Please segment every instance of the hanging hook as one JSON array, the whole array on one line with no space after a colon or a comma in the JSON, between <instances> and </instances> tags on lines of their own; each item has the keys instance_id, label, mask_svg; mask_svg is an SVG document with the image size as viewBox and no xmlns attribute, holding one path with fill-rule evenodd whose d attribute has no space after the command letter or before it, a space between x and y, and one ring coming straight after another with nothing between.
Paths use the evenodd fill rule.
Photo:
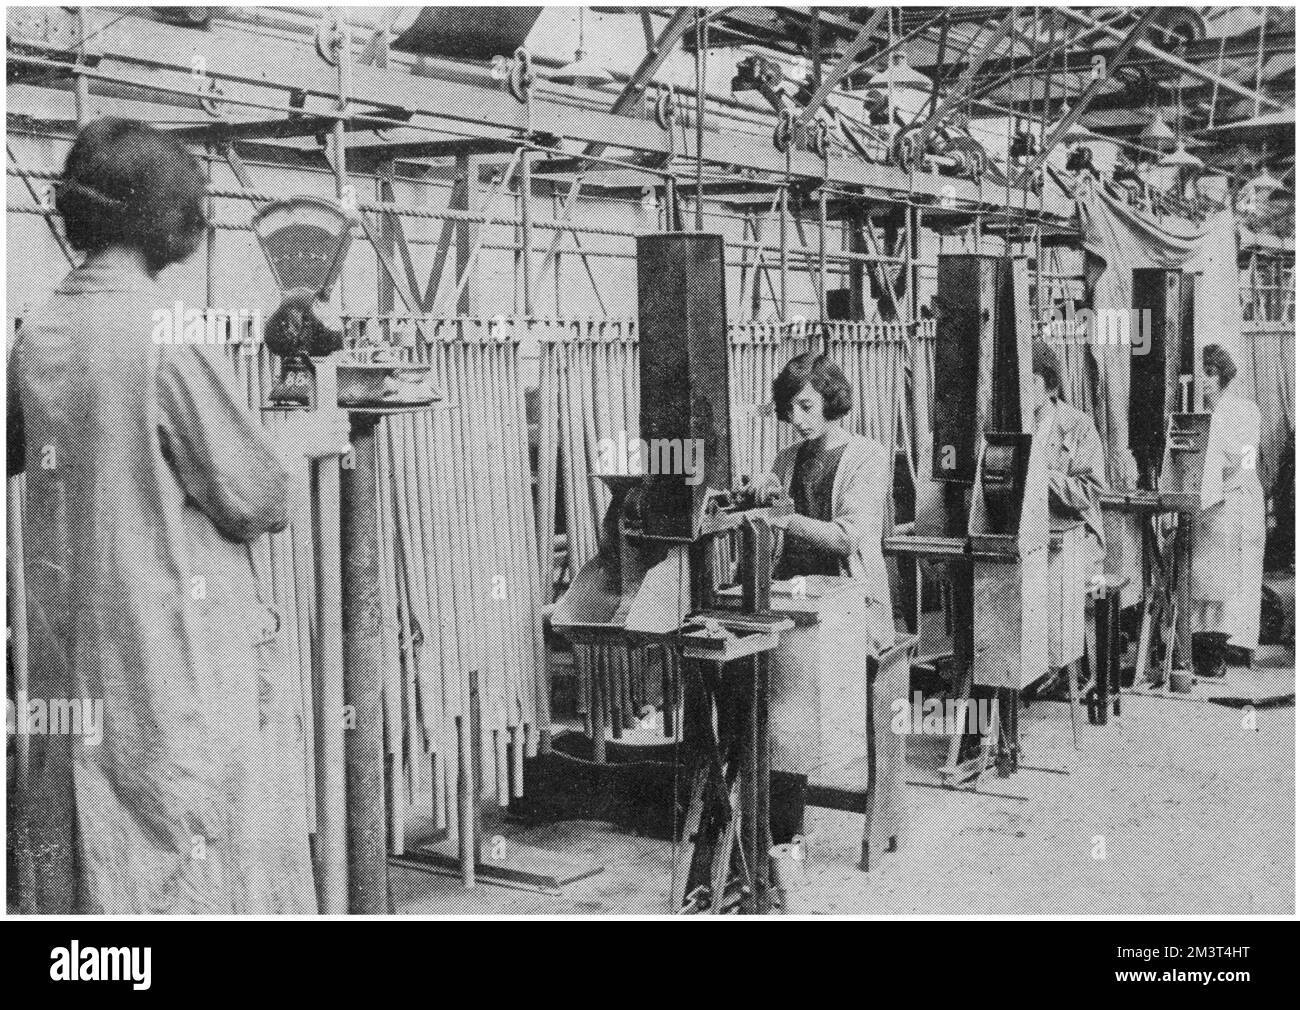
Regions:
<instances>
[{"instance_id":1,"label":"hanging hook","mask_svg":"<svg viewBox=\"0 0 1300 1010\"><path fill-rule=\"evenodd\" d=\"M666 86L660 85L654 107L654 114L656 122L661 128L671 132L677 113L677 107L675 91L674 87L670 84Z\"/></svg>"}]
</instances>

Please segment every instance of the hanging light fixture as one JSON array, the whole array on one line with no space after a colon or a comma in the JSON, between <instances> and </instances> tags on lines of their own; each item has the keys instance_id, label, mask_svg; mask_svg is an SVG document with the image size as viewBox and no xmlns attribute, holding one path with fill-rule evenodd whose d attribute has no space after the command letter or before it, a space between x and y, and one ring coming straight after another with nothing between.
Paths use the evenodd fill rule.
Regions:
<instances>
[{"instance_id":1,"label":"hanging light fixture","mask_svg":"<svg viewBox=\"0 0 1300 1010\"><path fill-rule=\"evenodd\" d=\"M1158 109L1154 114L1150 123L1141 131L1139 138L1143 146L1149 149L1162 152L1171 151L1176 147L1175 134L1165 122L1161 113Z\"/></svg>"},{"instance_id":2,"label":"hanging light fixture","mask_svg":"<svg viewBox=\"0 0 1300 1010\"><path fill-rule=\"evenodd\" d=\"M1161 156L1158 163L1161 167L1175 167L1199 170L1204 169L1205 165L1202 160L1188 151L1184 141L1179 140L1174 150Z\"/></svg>"},{"instance_id":3,"label":"hanging light fixture","mask_svg":"<svg viewBox=\"0 0 1300 1010\"><path fill-rule=\"evenodd\" d=\"M1248 182L1246 186L1261 195L1275 192L1284 188L1284 184L1265 168L1260 174Z\"/></svg>"},{"instance_id":4,"label":"hanging light fixture","mask_svg":"<svg viewBox=\"0 0 1300 1010\"><path fill-rule=\"evenodd\" d=\"M900 88L909 88L928 91L933 85L932 79L911 67L904 53L894 53L890 66L872 74L868 81L870 87L884 89L889 87Z\"/></svg>"},{"instance_id":5,"label":"hanging light fixture","mask_svg":"<svg viewBox=\"0 0 1300 1010\"><path fill-rule=\"evenodd\" d=\"M588 57L584 49L585 43L585 7L579 7L579 39L574 60L562 67L551 75L550 79L557 83L588 87L601 87L613 83L614 79L609 70Z\"/></svg>"},{"instance_id":6,"label":"hanging light fixture","mask_svg":"<svg viewBox=\"0 0 1300 1010\"><path fill-rule=\"evenodd\" d=\"M1158 163L1161 167L1174 167L1179 169L1179 178L1182 179L1182 170L1186 169L1194 171L1202 170L1205 166L1203 161L1188 151L1183 132L1183 119L1185 112L1182 102L1182 80L1180 76L1176 82L1177 87L1175 112L1176 140L1174 150L1164 154L1159 158Z\"/></svg>"}]
</instances>

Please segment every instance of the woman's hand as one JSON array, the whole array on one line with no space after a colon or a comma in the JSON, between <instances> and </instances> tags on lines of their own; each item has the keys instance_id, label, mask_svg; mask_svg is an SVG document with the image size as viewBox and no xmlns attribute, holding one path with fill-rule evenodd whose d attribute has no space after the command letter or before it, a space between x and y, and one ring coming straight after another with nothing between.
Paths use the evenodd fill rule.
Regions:
<instances>
[{"instance_id":1,"label":"woman's hand","mask_svg":"<svg viewBox=\"0 0 1300 1010\"><path fill-rule=\"evenodd\" d=\"M767 522L772 529L785 531L789 525L790 521L795 516L792 514L773 514L768 517Z\"/></svg>"},{"instance_id":2,"label":"woman's hand","mask_svg":"<svg viewBox=\"0 0 1300 1010\"><path fill-rule=\"evenodd\" d=\"M327 408L323 410L296 412L289 415L278 430L281 451L287 460L294 461L344 455L350 450L350 427L347 412L338 408Z\"/></svg>"}]
</instances>

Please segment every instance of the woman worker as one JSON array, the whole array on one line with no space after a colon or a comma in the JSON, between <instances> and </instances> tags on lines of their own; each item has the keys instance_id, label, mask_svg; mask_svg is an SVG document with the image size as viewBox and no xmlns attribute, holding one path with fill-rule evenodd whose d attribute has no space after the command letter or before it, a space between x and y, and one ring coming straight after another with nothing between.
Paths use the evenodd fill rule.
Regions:
<instances>
[{"instance_id":1,"label":"woman worker","mask_svg":"<svg viewBox=\"0 0 1300 1010\"><path fill-rule=\"evenodd\" d=\"M789 360L772 385L778 417L793 427L801 441L779 452L773 466L775 478L793 501L795 514L775 520L773 524L784 531L782 550L773 577L779 579L816 575L849 576L864 582L867 589L867 625L871 644L878 652L895 644L895 633L889 583L882 553L883 520L893 478L886 449L874 439L849 433L842 424L852 405L852 389L840 368L825 355L807 352Z\"/></svg>"},{"instance_id":2,"label":"woman worker","mask_svg":"<svg viewBox=\"0 0 1300 1010\"><path fill-rule=\"evenodd\" d=\"M305 816L301 727L292 721L279 665L274 614L259 600L249 543L288 524L289 468L347 449L347 417L338 409L299 415L276 440L245 409L224 347L154 342L153 316L176 301L158 282L160 271L191 256L206 228L204 178L196 159L174 138L146 124L107 116L82 129L69 154L56 198L69 243L85 257L20 332L9 366L9 470L26 472L25 555L30 643L29 698L103 700L102 739L35 735L10 852L28 886L19 903L36 913L157 914L303 913L316 911Z\"/></svg>"},{"instance_id":3,"label":"woman worker","mask_svg":"<svg viewBox=\"0 0 1300 1010\"><path fill-rule=\"evenodd\" d=\"M1103 443L1092 419L1063 399L1061 366L1055 350L1043 341L1035 341L1032 348L1032 374L1031 403L1034 411L1035 441L1044 455L1049 485L1049 521L1055 545L1048 551L1048 584L1050 588L1048 650L1050 671L1059 672L1084 658L1089 587L1101 575L1104 558L1104 529L1098 496L1106 487Z\"/></svg>"},{"instance_id":4,"label":"woman worker","mask_svg":"<svg viewBox=\"0 0 1300 1010\"><path fill-rule=\"evenodd\" d=\"M878 441L848 432L841 423L851 410L852 390L841 369L825 355L808 352L789 360L773 383L773 396L779 418L792 426L801 440L778 453L771 473L759 481L778 485L793 500L794 514L772 520L783 535L774 571L775 580L814 576L852 576L865 600L858 600L858 620L866 627L846 630L863 636L867 655L876 656L896 643L890 587L882 552L883 521L893 478L887 452ZM808 773L797 743L807 728L810 686L797 684L783 666L784 650L779 650L773 665L771 716L774 744L772 766L775 772ZM773 777L773 836L778 843L802 832L803 806L800 800L789 799L783 810L777 795L779 780ZM866 671L845 685L821 685L820 691L839 688L856 696L855 705L866 697ZM865 717L852 731L865 733ZM790 665L799 672L807 663L794 662ZM853 742L841 741L847 753ZM845 650L854 648L846 637Z\"/></svg>"},{"instance_id":5,"label":"woman worker","mask_svg":"<svg viewBox=\"0 0 1300 1010\"><path fill-rule=\"evenodd\" d=\"M1240 396L1232 383L1238 369L1229 353L1221 345L1206 345L1202 354L1207 403L1212 413L1205 467L1220 467L1223 479L1223 498L1194 517L1191 526L1191 619L1193 663L1199 676L1219 676L1226 669L1227 649L1236 649L1248 665L1259 640L1265 532L1265 505L1257 464L1262 419L1258 405Z\"/></svg>"}]
</instances>

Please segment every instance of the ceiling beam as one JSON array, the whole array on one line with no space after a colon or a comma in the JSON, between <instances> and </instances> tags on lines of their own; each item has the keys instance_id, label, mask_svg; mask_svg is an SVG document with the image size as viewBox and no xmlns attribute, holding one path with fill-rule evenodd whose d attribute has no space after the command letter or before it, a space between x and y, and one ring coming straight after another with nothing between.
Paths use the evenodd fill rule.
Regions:
<instances>
[{"instance_id":1,"label":"ceiling beam","mask_svg":"<svg viewBox=\"0 0 1300 1010\"><path fill-rule=\"evenodd\" d=\"M202 31L149 21L149 31L103 31L117 15L105 8L85 8L90 30L99 29L104 58L91 75L92 90L100 73L116 86L125 84L163 106L187 107L195 103L191 58L196 54L204 56L209 79L219 81L230 108L240 108L241 99L266 106L265 114L338 115L336 73L299 44L268 35L251 48L243 31ZM523 106L484 73L481 80L414 76L401 64L385 68L354 66L352 113L372 129L384 124L361 118L395 106L411 113L410 127L394 127L394 142L417 141L431 132L494 140L541 132L581 145L598 144L652 155L694 158L695 136L673 139L653 121L573 104L572 97L584 95L583 89L550 87L534 95L530 120ZM927 173L912 174L894 166L846 158L823 159L804 150L777 151L768 136L710 128L708 163L783 176L788 168L793 178L821 181L884 202L907 195L935 202L949 195L963 205L997 207L1009 200L1018 205L1024 194L998 187L981 187L969 180ZM71 101L67 93L34 88L43 98L37 103L10 90L10 107L19 112L36 103L55 118L67 116ZM296 90L305 95L302 109L290 108L287 97ZM9 66L30 59L11 45L8 51ZM1069 214L1065 202L1047 213ZM167 89L190 90L178 95Z\"/></svg>"},{"instance_id":2,"label":"ceiling beam","mask_svg":"<svg viewBox=\"0 0 1300 1010\"><path fill-rule=\"evenodd\" d=\"M1279 109L1288 108L1284 103L1245 87L1230 79L1211 72L1159 48L1144 40L1137 40L1135 44L1137 49L1185 72L1247 98L1255 99ZM1113 37L1123 39L1121 33L1090 16L1082 14L1069 7L1056 7L1055 11L1065 17L1089 28L1097 29Z\"/></svg>"},{"instance_id":3,"label":"ceiling beam","mask_svg":"<svg viewBox=\"0 0 1300 1010\"><path fill-rule=\"evenodd\" d=\"M998 45L1008 37L1015 22L1016 12L1014 8L1005 14L1002 20L986 39L977 54L972 59L955 83L923 124L915 142L916 151L923 151L929 138L952 110L970 93L980 68Z\"/></svg>"},{"instance_id":4,"label":"ceiling beam","mask_svg":"<svg viewBox=\"0 0 1300 1010\"><path fill-rule=\"evenodd\" d=\"M1106 72L1093 79L1080 95L1076 104L1056 124L1040 149L1013 181L1013 186L1019 186L1032 177L1046 160L1051 151L1070 128L1077 123L1096 94L1118 69L1135 46L1139 44L1140 38L1161 8L1148 6L1141 14L1121 43L1107 61Z\"/></svg>"},{"instance_id":5,"label":"ceiling beam","mask_svg":"<svg viewBox=\"0 0 1300 1010\"><path fill-rule=\"evenodd\" d=\"M827 97L840 83L857 64L859 57L872 41L876 31L888 10L886 6L877 7L854 39L848 45L834 66L826 74L797 119L796 130L804 128L812 119Z\"/></svg>"}]
</instances>

